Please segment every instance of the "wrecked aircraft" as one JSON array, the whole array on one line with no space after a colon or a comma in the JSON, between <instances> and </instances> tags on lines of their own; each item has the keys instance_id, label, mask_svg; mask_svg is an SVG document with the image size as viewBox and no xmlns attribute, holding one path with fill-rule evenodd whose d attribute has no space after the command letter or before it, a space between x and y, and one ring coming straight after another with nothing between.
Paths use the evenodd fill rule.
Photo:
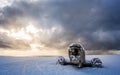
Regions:
<instances>
[{"instance_id":1,"label":"wrecked aircraft","mask_svg":"<svg viewBox=\"0 0 120 75\"><path fill-rule=\"evenodd\" d=\"M79 43L73 43L69 45L68 52L70 62L67 62L63 56L60 56L58 59L58 63L62 65L69 64L75 64L79 67L89 66L94 67L102 67L102 61L98 58L93 58L91 61L87 62L85 58L85 50L81 44Z\"/></svg>"}]
</instances>

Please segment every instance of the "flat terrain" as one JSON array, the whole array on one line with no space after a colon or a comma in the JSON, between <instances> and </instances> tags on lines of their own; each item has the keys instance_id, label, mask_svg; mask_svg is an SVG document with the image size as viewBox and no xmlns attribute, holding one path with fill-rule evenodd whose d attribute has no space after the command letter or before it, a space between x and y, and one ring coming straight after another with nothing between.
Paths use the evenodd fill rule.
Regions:
<instances>
[{"instance_id":1,"label":"flat terrain","mask_svg":"<svg viewBox=\"0 0 120 75\"><path fill-rule=\"evenodd\" d=\"M76 66L70 65L66 65L64 66L57 64L56 65L57 57L2 57L1 55L0 60L0 75L120 75L120 55L87 55L86 59L89 60L93 59L91 58L97 57L101 59L103 63L103 66L105 67L101 68L86 67L84 68L77 68ZM66 59L68 60L67 56Z\"/></svg>"}]
</instances>

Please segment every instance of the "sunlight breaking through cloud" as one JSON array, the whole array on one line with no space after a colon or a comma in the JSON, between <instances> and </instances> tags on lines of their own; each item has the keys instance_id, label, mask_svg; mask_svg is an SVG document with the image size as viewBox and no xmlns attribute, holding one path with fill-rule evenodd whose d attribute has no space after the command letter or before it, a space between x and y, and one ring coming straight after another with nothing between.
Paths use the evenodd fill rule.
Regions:
<instances>
[{"instance_id":1,"label":"sunlight breaking through cloud","mask_svg":"<svg viewBox=\"0 0 120 75\"><path fill-rule=\"evenodd\" d=\"M119 50L120 48L120 42L117 41L120 41L120 24L120 20L119 22L120 16L119 17L120 12L119 5L120 1L116 0L91 0L93 1L85 0L1 0L0 3L0 47L1 49L18 50L29 50L33 51L44 50L64 50L68 47L70 43L76 42L80 42L86 49L91 50L108 50L110 49L115 50Z\"/></svg>"},{"instance_id":2,"label":"sunlight breaking through cloud","mask_svg":"<svg viewBox=\"0 0 120 75\"><path fill-rule=\"evenodd\" d=\"M26 24L26 27L23 27L18 30L14 29L16 28L8 29L0 28L0 34L3 35L3 34L8 37L13 39L13 40L17 39L15 40L21 40L27 42L31 49L32 50L38 50L49 49L49 47L45 47L44 43L41 42L46 40L44 39L50 39L53 35L54 37L55 33L61 33L62 32L62 28L55 26L51 28L47 29L43 28L45 29L41 28L39 28L39 29L35 27L36 26L31 23L30 22L27 26ZM1 41L4 40L10 40L6 38L6 39L3 37L1 37Z\"/></svg>"}]
</instances>

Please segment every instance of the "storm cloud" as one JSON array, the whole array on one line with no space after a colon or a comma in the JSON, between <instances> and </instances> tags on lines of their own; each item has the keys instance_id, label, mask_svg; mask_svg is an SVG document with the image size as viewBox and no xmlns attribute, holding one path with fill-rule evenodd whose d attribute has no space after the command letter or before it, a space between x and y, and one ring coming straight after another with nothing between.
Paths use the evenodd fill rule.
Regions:
<instances>
[{"instance_id":1,"label":"storm cloud","mask_svg":"<svg viewBox=\"0 0 120 75\"><path fill-rule=\"evenodd\" d=\"M85 48L86 49L115 49L119 50L120 48L120 22L120 1L116 0L48 0L38 0L34 1L24 0L16 0L11 4L12 5L6 6L0 9L0 27L9 30L12 28L16 29L16 31L18 31L22 28L27 26L29 22L35 23L34 24L34 26L39 29L43 29L43 30L36 33L38 36L34 38L34 36L31 42L38 40L37 41L37 43L42 43L45 47L49 47L59 49L63 49L67 48L70 43L76 42L80 42ZM0 39L0 47L7 47L9 48L10 46L7 41L11 39L3 37L5 39ZM23 42L23 43L28 44L28 45L27 45L21 44L19 45L29 47L29 45L29 41L28 43L27 41ZM12 46L16 45L11 43ZM17 42L13 38L14 42ZM0 36L2 37L2 32ZM44 31L44 33L41 32ZM33 36L32 33L31 36ZM5 41L7 42L2 42Z\"/></svg>"}]
</instances>

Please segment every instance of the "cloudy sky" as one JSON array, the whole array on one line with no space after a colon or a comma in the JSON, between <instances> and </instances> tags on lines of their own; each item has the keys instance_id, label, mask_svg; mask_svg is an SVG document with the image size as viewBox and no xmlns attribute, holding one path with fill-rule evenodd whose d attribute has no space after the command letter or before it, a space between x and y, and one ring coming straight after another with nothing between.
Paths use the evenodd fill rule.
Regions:
<instances>
[{"instance_id":1,"label":"cloudy sky","mask_svg":"<svg viewBox=\"0 0 120 75\"><path fill-rule=\"evenodd\" d=\"M120 48L120 1L118 0L0 0L0 48L3 49L25 50L37 49L40 50L58 50L67 49L68 45L71 43L75 42L79 42L86 48L84 49L101 50L119 50Z\"/></svg>"}]
</instances>

